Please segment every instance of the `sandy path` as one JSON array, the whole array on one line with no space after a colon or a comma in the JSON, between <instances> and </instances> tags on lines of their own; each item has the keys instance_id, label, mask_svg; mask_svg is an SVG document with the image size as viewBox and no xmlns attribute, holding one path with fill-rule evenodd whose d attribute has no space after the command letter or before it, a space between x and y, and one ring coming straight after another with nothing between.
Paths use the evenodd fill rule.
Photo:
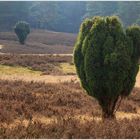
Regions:
<instances>
[{"instance_id":1,"label":"sandy path","mask_svg":"<svg viewBox=\"0 0 140 140\"><path fill-rule=\"evenodd\" d=\"M0 45L0 51L3 47L3 45Z\"/></svg>"},{"instance_id":2,"label":"sandy path","mask_svg":"<svg viewBox=\"0 0 140 140\"><path fill-rule=\"evenodd\" d=\"M37 82L53 83L64 82L77 81L78 79L76 75L61 75L63 76L55 75L39 75L41 76L36 75L38 76L34 75L36 76L28 75L29 76L23 75L18 75L14 74L16 75L0 75L0 79L3 80L13 80L11 81L16 80L22 80L28 82L34 81ZM140 87L140 72L139 72L136 79L135 87Z\"/></svg>"},{"instance_id":3,"label":"sandy path","mask_svg":"<svg viewBox=\"0 0 140 140\"><path fill-rule=\"evenodd\" d=\"M2 80L9 80L11 81L20 80L28 82L35 81L33 82L38 82L51 83L55 83L66 82L75 81L77 80L77 76L75 75L68 75L64 76L66 75L61 76L53 75L42 75L38 76L34 75L36 76L28 75L29 76L23 75L1 75L0 78Z\"/></svg>"},{"instance_id":4,"label":"sandy path","mask_svg":"<svg viewBox=\"0 0 140 140\"><path fill-rule=\"evenodd\" d=\"M24 54L19 53L19 54L16 55L27 56L73 56L73 54L36 54L30 53L32 54L28 53ZM0 55L10 55L14 53L4 53L0 52ZM2 49L2 47L4 46L0 45L0 49ZM15 54L16 54L16 53L15 52Z\"/></svg>"}]
</instances>

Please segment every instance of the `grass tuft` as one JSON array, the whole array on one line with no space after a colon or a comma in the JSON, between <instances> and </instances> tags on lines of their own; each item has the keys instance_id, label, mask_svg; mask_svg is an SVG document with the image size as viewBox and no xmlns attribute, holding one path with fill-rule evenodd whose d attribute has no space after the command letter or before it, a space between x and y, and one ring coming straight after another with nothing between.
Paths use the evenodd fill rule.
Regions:
<instances>
[{"instance_id":1,"label":"grass tuft","mask_svg":"<svg viewBox=\"0 0 140 140\"><path fill-rule=\"evenodd\" d=\"M62 70L64 74L76 74L76 71L74 65L70 63L60 63L60 67Z\"/></svg>"},{"instance_id":2,"label":"grass tuft","mask_svg":"<svg viewBox=\"0 0 140 140\"><path fill-rule=\"evenodd\" d=\"M31 70L30 68L18 66L14 66L0 65L0 75L14 75L12 74L21 75L25 74L28 75L39 75L43 72L39 71Z\"/></svg>"}]
</instances>

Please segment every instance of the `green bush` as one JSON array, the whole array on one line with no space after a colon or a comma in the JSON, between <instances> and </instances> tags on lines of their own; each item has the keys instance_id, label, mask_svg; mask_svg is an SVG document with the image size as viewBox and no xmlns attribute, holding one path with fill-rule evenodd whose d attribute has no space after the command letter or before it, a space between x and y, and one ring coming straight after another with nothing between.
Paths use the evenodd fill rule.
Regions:
<instances>
[{"instance_id":1,"label":"green bush","mask_svg":"<svg viewBox=\"0 0 140 140\"><path fill-rule=\"evenodd\" d=\"M28 34L30 33L30 27L28 23L23 21L19 21L21 22L17 22L14 28L14 30L16 34L18 37L20 43L23 44L24 44Z\"/></svg>"},{"instance_id":2,"label":"green bush","mask_svg":"<svg viewBox=\"0 0 140 140\"><path fill-rule=\"evenodd\" d=\"M119 19L115 16L110 17L95 17L92 19L87 19L82 23L74 50L74 61L76 68L77 73L80 79L82 87L86 90L89 95L95 97L98 101L102 109L102 115L103 119L106 118L115 118L115 113L116 103L120 97L128 96L134 86L139 67L138 61L140 52L140 26L132 26L127 28L126 31L123 29Z\"/></svg>"}]
</instances>

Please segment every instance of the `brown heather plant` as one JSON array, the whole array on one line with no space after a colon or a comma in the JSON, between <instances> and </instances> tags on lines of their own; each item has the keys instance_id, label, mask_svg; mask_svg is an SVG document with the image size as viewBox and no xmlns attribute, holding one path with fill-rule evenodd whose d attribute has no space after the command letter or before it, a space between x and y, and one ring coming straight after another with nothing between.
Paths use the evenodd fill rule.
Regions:
<instances>
[{"instance_id":1,"label":"brown heather plant","mask_svg":"<svg viewBox=\"0 0 140 140\"><path fill-rule=\"evenodd\" d=\"M25 45L20 45L16 36L14 33L15 32L0 32L0 41L2 46L3 46L1 50L0 51L3 53L15 53L19 54L23 53L30 54L42 54L46 53L51 54L60 54L65 53L63 54L68 54L72 53L74 43L76 39L77 34L65 33L60 33L47 31L41 30L32 30L28 37Z\"/></svg>"},{"instance_id":2,"label":"brown heather plant","mask_svg":"<svg viewBox=\"0 0 140 140\"><path fill-rule=\"evenodd\" d=\"M53 84L38 83L34 82L14 81L7 81L1 80L0 83L0 138L140 138L140 119L135 118L131 120L130 119L116 120L118 121L100 122L95 119L100 118L101 114L101 110L96 101L87 95L81 88L79 84L72 80L69 82ZM45 73L61 75L57 69L53 68L61 63L71 63L72 56L58 56L51 55L47 56L31 55L10 55L0 55L0 64L4 65L28 67L34 70L39 70ZM140 88L134 88L133 93L120 105L119 111L130 113L138 114L138 110L140 106L140 94L139 96ZM49 69L50 64L52 67ZM95 108L91 108L92 105Z\"/></svg>"},{"instance_id":3,"label":"brown heather plant","mask_svg":"<svg viewBox=\"0 0 140 140\"><path fill-rule=\"evenodd\" d=\"M135 119L131 120L131 121L126 119L118 121L111 121L102 123L94 121L90 122L86 122L83 124L82 124L77 120L72 119L67 121L63 120L62 119L61 123L55 123L55 122L52 124L46 125L38 121L30 122L26 128L22 123L19 124L15 127L11 129L9 128L1 127L0 130L0 138L70 138L68 139L75 138L100 138L115 139L120 138L124 138L131 139L135 138L139 139L140 137L140 119Z\"/></svg>"},{"instance_id":4,"label":"brown heather plant","mask_svg":"<svg viewBox=\"0 0 140 140\"><path fill-rule=\"evenodd\" d=\"M57 66L59 66L60 63L71 63L72 61L72 56L63 56L55 55L57 56L49 55L22 55L12 54L14 55L10 54L9 55L3 54L5 55L0 55L0 64L4 65L15 66L20 66L27 67L33 70L37 70L41 71L45 74L51 74L55 75L53 74L61 75L63 74L59 69Z\"/></svg>"},{"instance_id":5,"label":"brown heather plant","mask_svg":"<svg viewBox=\"0 0 140 140\"><path fill-rule=\"evenodd\" d=\"M72 80L69 82L53 84L37 83L36 82L12 81L0 80L0 139L9 138L77 138L140 138L140 118L131 118L131 113L135 115L139 115L140 99L139 88L134 88L132 94L124 100L127 100L121 104L118 111L126 112L126 114L130 114L130 118L121 120L105 122L100 122L101 110L99 106L96 101L87 95L81 88L79 84ZM39 53L72 53L73 45L76 39L76 35L70 34L60 33L38 30L31 32L24 47L20 46L16 37L14 33L6 32L5 33L1 32L0 35L0 40L2 47L0 51L4 53L27 53L28 55L8 54L0 55L0 64L4 65L17 66L27 67L33 70L37 70L41 71L45 74L60 75L64 75L56 67L61 63L72 63L72 56L37 55L29 55L34 53L38 54ZM95 108L91 108L92 105ZM120 116L124 117L123 114Z\"/></svg>"},{"instance_id":6,"label":"brown heather plant","mask_svg":"<svg viewBox=\"0 0 140 140\"><path fill-rule=\"evenodd\" d=\"M98 121L95 119L100 117L101 110L96 101L87 95L80 87L79 83L69 82L71 83L65 82L66 83L51 84L17 81L14 82L1 80L0 85L0 138L140 138L140 118L125 119L121 120L104 122ZM136 93L140 91L140 89L134 87L133 93L126 99L125 104L121 104L119 111L124 111L128 113L136 113L139 107L139 103L140 95ZM95 108L91 108L92 105Z\"/></svg>"}]
</instances>

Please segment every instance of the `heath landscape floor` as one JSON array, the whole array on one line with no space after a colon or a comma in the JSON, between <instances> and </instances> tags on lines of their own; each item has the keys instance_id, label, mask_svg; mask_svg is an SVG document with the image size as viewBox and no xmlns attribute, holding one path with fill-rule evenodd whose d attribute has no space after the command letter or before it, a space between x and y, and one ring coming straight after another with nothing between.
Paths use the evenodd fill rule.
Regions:
<instances>
[{"instance_id":1,"label":"heath landscape floor","mask_svg":"<svg viewBox=\"0 0 140 140\"><path fill-rule=\"evenodd\" d=\"M140 138L140 71L138 74L136 83L131 95L122 100L121 104L116 114L118 120L114 120L102 122L101 119L101 109L97 101L93 98L87 95L85 91L81 88L72 59L72 54L73 46L77 35L52 32L38 30L40 31L33 31L28 38L26 45L19 45L16 36L12 33L8 32L4 33L0 33L0 106L0 138Z\"/></svg>"},{"instance_id":2,"label":"heath landscape floor","mask_svg":"<svg viewBox=\"0 0 140 140\"><path fill-rule=\"evenodd\" d=\"M39 30L32 30L27 39L25 45L20 45L16 36L14 32L0 32L0 52L3 53L17 53L22 54L20 53L31 54L45 54L43 53L52 54L71 54L73 50L73 48L76 38L77 35L76 34L66 33L62 33L49 31Z\"/></svg>"},{"instance_id":3,"label":"heath landscape floor","mask_svg":"<svg viewBox=\"0 0 140 140\"><path fill-rule=\"evenodd\" d=\"M120 108L116 114L117 118L117 121L105 122L101 122L101 110L96 100L86 94L84 90L80 86L78 78L77 78L74 66L72 62L72 56L66 55L30 55L4 54L0 56L0 138L140 138L140 72L138 75L136 84L130 96L122 101Z\"/></svg>"}]
</instances>

